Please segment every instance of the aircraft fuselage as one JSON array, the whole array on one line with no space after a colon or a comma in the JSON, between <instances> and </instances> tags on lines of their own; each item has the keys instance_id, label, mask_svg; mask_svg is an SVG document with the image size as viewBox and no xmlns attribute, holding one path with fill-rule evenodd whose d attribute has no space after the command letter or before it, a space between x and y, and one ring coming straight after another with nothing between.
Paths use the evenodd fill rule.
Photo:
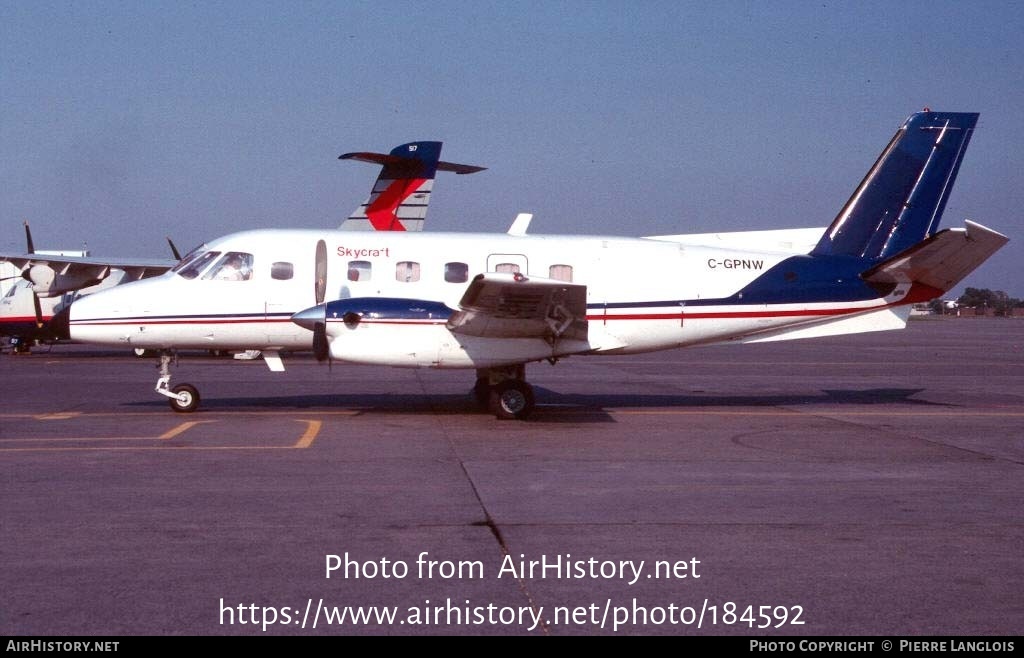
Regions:
<instances>
[{"instance_id":1,"label":"aircraft fuselage","mask_svg":"<svg viewBox=\"0 0 1024 658\"><path fill-rule=\"evenodd\" d=\"M71 338L93 343L153 349L237 349L298 350L311 348L311 331L292 322L293 314L314 305L315 249L321 239L327 245L326 301L342 299L394 299L438 302L455 310L474 275L485 272L513 272L586 286L587 336L555 340L527 337L498 340L452 333L443 318L371 318L331 342L331 357L345 361L417 367L479 368L589 352L635 353L748 337L795 325L819 323L884 311L870 322L880 328L902 326L898 303L908 303L909 284L880 294L857 280L839 284L859 288L857 295L834 299L836 271L820 272L791 253L711 248L645 238L424 233L416 234L306 230L256 230L233 234L211 242L199 250L210 256L192 271L180 267L159 277L123 285L72 305ZM220 280L216 263L228 254L244 254L250 269L245 280ZM795 271L779 273L780 290L744 289L785 262ZM818 275L821 295L806 293ZM787 285L802 296L787 300Z\"/></svg>"}]
</instances>

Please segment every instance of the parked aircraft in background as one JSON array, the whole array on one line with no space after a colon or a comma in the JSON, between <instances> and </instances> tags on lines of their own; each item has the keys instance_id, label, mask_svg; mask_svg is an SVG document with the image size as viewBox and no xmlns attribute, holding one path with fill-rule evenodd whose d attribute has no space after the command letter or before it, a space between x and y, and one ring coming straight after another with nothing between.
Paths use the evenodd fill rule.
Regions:
<instances>
[{"instance_id":1,"label":"parked aircraft in background","mask_svg":"<svg viewBox=\"0 0 1024 658\"><path fill-rule=\"evenodd\" d=\"M93 259L87 251L36 251L29 225L25 222L26 253L22 254L0 254L0 261L10 263L18 273L9 277L15 281L0 300L0 336L10 336L15 352L27 352L34 342L57 339L50 322L54 315L78 298L125 282L139 280L167 272L178 260L136 259ZM172 242L172 251L177 252Z\"/></svg>"},{"instance_id":2,"label":"parked aircraft in background","mask_svg":"<svg viewBox=\"0 0 1024 658\"><path fill-rule=\"evenodd\" d=\"M97 259L89 256L88 251L78 252L36 252L29 225L25 221L26 252L22 254L0 253L0 261L11 263L20 271L20 276L30 282L31 290L40 298L51 298L96 285L116 270L123 272L127 280L138 280L164 272L177 262L159 259Z\"/></svg>"},{"instance_id":3,"label":"parked aircraft in background","mask_svg":"<svg viewBox=\"0 0 1024 658\"><path fill-rule=\"evenodd\" d=\"M439 160L442 142L426 141L404 144L396 147L388 154L365 152L345 153L338 158L375 163L381 165L381 170L367 200L358 208L338 227L343 230L421 231L423 227L436 171L449 171L459 174L472 174L486 169L482 167L445 162Z\"/></svg>"},{"instance_id":4,"label":"parked aircraft in background","mask_svg":"<svg viewBox=\"0 0 1024 658\"><path fill-rule=\"evenodd\" d=\"M199 405L198 389L186 383L170 388L170 356L177 349L260 349L271 370L283 370L280 350L312 348L318 359L407 367L476 369L475 394L501 418L525 418L534 406L533 390L525 380L525 363L585 355L634 354L701 344L763 342L903 328L912 305L947 291L1003 245L1008 238L973 222L941 231L937 227L979 115L924 111L907 118L829 227L809 240L809 229L635 238L600 236L545 236L528 234L529 215L520 215L507 234L367 232L268 230L237 232L199 247L163 276L121 286L78 301L64 317L75 341L162 350L157 389L176 411L191 411ZM244 275L229 277L223 273L231 261L242 261Z\"/></svg>"}]
</instances>

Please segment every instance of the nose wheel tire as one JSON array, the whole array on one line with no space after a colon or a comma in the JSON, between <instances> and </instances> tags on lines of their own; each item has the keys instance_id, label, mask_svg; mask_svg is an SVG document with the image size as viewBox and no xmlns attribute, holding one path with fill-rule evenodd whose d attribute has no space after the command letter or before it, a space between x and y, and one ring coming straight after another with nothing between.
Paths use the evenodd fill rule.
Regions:
<instances>
[{"instance_id":1,"label":"nose wheel tire","mask_svg":"<svg viewBox=\"0 0 1024 658\"><path fill-rule=\"evenodd\" d=\"M532 387L525 382L518 380L506 380L493 387L490 400L491 409L498 420L524 419L530 415L534 406L534 397Z\"/></svg>"},{"instance_id":2,"label":"nose wheel tire","mask_svg":"<svg viewBox=\"0 0 1024 658\"><path fill-rule=\"evenodd\" d=\"M197 389L191 385L187 384L181 384L171 389L171 392L177 397L171 397L168 399L171 409L176 412L185 413L192 412L199 406L200 400L200 396Z\"/></svg>"}]
</instances>

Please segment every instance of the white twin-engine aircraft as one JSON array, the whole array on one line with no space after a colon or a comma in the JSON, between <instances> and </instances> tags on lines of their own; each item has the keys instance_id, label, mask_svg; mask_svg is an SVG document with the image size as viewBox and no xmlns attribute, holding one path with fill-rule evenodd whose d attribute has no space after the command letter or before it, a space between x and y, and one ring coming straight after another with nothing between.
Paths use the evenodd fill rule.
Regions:
<instances>
[{"instance_id":1,"label":"white twin-engine aircraft","mask_svg":"<svg viewBox=\"0 0 1024 658\"><path fill-rule=\"evenodd\" d=\"M199 404L199 392L187 383L170 388L169 360L176 349L260 349L271 370L283 370L280 351L312 349L318 359L393 366L476 369L475 395L500 418L524 418L534 408L533 391L524 376L526 363L580 355L633 354L708 343L770 341L903 328L912 304L940 296L999 249L1008 238L977 224L937 231L938 224L978 115L925 111L912 115L896 133L829 228L641 238L527 235L528 215L520 215L507 234L255 230L232 234L203 245L162 276L113 288L74 303L68 318L71 338L84 342L162 350L157 392L168 397L174 411L193 411Z\"/></svg>"}]
</instances>

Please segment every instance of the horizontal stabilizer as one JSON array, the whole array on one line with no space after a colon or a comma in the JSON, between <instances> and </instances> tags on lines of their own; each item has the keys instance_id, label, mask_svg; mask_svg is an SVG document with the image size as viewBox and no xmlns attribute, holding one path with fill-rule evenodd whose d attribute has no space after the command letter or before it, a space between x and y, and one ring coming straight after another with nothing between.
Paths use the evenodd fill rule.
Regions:
<instances>
[{"instance_id":1,"label":"horizontal stabilizer","mask_svg":"<svg viewBox=\"0 0 1024 658\"><path fill-rule=\"evenodd\" d=\"M1006 236L971 221L965 221L966 227L944 230L862 273L862 278L869 282L885 284L914 283L925 285L942 293L949 290L985 261L1009 240Z\"/></svg>"},{"instance_id":2,"label":"horizontal stabilizer","mask_svg":"<svg viewBox=\"0 0 1024 658\"><path fill-rule=\"evenodd\" d=\"M452 332L474 336L500 338L534 338L587 340L586 303L586 286L555 280L508 273L485 273L475 277L460 302L460 309L448 321L447 326Z\"/></svg>"},{"instance_id":3,"label":"horizontal stabilizer","mask_svg":"<svg viewBox=\"0 0 1024 658\"><path fill-rule=\"evenodd\" d=\"M419 165L419 161L405 157L387 154L368 152L355 152L341 155L338 159L348 159L377 164L393 166L397 168L406 167L415 170ZM480 172L486 170L486 167L475 166L441 161L437 161L435 170L451 172L462 175Z\"/></svg>"}]
</instances>

